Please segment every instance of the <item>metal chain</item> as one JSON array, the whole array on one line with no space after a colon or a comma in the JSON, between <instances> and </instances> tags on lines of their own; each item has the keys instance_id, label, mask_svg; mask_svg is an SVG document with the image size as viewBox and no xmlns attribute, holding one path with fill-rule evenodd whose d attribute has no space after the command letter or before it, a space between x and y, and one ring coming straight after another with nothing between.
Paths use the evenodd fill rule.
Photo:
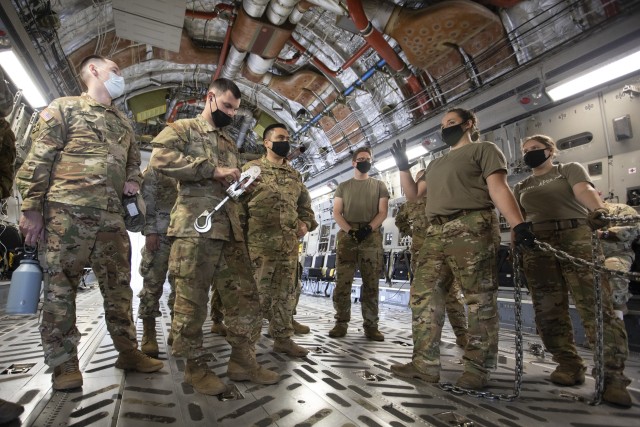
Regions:
<instances>
[{"instance_id":1,"label":"metal chain","mask_svg":"<svg viewBox=\"0 0 640 427\"><path fill-rule=\"evenodd\" d=\"M604 355L603 357L604 347L602 293L600 277L601 273L595 271L595 268L593 273L595 300L596 328L596 336L594 353L595 373L595 392L593 401L590 402L591 405L597 405L601 403L604 387ZM597 266L602 265L600 242L597 235L597 231L593 231L592 236L592 254L593 264Z\"/></svg>"},{"instance_id":2,"label":"metal chain","mask_svg":"<svg viewBox=\"0 0 640 427\"><path fill-rule=\"evenodd\" d=\"M605 273L625 278L640 278L640 273L622 272L605 268L600 261L600 243L595 230L592 234L592 251L593 263L572 256L547 244L536 239L535 242L539 249L552 252L556 258L570 262L577 266L586 266L592 269L594 277L596 312L596 335L595 352L596 386L594 400L589 404L596 405L601 402L604 386L604 362L603 351L604 345L602 301L602 291L600 281L600 275ZM497 394L487 391L481 391L462 388L450 383L438 383L441 389L457 395L465 395L492 400L511 401L519 397L523 378L523 351L521 287L522 283L521 268L521 250L517 247L513 252L515 330L516 334L515 341L516 346L515 377L513 394L507 394L503 393ZM624 217L604 216L603 218L617 224L624 223L640 223L640 216L633 216L629 215Z\"/></svg>"},{"instance_id":3,"label":"metal chain","mask_svg":"<svg viewBox=\"0 0 640 427\"><path fill-rule=\"evenodd\" d=\"M463 388L450 383L440 383L439 386L442 390L450 392L457 395L465 395L492 400L508 401L512 401L519 397L523 378L523 348L522 325L522 310L521 287L522 283L521 278L521 250L517 248L513 252L514 291L515 330L516 334L515 339L516 349L515 372L514 389L513 394L508 394L504 393L496 394L489 391L481 391Z\"/></svg>"}]
</instances>

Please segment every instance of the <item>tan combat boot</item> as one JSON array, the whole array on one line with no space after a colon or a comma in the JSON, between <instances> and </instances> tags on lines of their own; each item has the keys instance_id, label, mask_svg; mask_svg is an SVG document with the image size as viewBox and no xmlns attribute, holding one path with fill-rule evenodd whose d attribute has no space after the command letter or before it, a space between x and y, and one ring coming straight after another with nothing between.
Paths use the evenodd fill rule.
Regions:
<instances>
[{"instance_id":1,"label":"tan combat boot","mask_svg":"<svg viewBox=\"0 0 640 427\"><path fill-rule=\"evenodd\" d=\"M77 356L62 363L61 365L54 367L53 378L53 389L58 390L64 390L78 388L83 386L83 378L79 368L79 362Z\"/></svg>"},{"instance_id":2,"label":"tan combat boot","mask_svg":"<svg viewBox=\"0 0 640 427\"><path fill-rule=\"evenodd\" d=\"M418 371L414 364L410 361L409 363L401 365L400 364L392 365L391 370L394 374L400 377L407 378L416 378L424 381L430 383L437 383L440 379L439 375L436 375L425 373Z\"/></svg>"},{"instance_id":3,"label":"tan combat boot","mask_svg":"<svg viewBox=\"0 0 640 427\"><path fill-rule=\"evenodd\" d=\"M149 373L157 371L164 367L163 361L158 360L150 357L137 349L132 349L121 352L115 364L115 368L126 370L132 370L145 373Z\"/></svg>"},{"instance_id":4,"label":"tan combat boot","mask_svg":"<svg viewBox=\"0 0 640 427\"><path fill-rule=\"evenodd\" d=\"M329 336L333 338L336 338L343 337L346 335L348 327L348 323L344 322L337 322L333 328L329 331Z\"/></svg>"},{"instance_id":5,"label":"tan combat boot","mask_svg":"<svg viewBox=\"0 0 640 427\"><path fill-rule=\"evenodd\" d=\"M279 353L285 353L291 356L296 357L305 357L310 351L302 347L296 343L290 338L277 338L274 343L273 350Z\"/></svg>"},{"instance_id":6,"label":"tan combat boot","mask_svg":"<svg viewBox=\"0 0 640 427\"><path fill-rule=\"evenodd\" d=\"M618 380L606 379L605 381L604 392L602 398L605 401L623 407L628 408L632 406L632 401L625 382Z\"/></svg>"},{"instance_id":7,"label":"tan combat boot","mask_svg":"<svg viewBox=\"0 0 640 427\"><path fill-rule=\"evenodd\" d=\"M147 355L155 358L159 355L159 350L157 340L155 326L155 318L143 318L143 334L141 342L141 351Z\"/></svg>"},{"instance_id":8,"label":"tan combat boot","mask_svg":"<svg viewBox=\"0 0 640 427\"><path fill-rule=\"evenodd\" d=\"M455 385L461 388L475 390L479 390L483 388L487 385L489 379L489 375L483 375L473 372L468 371L464 371L460 378L457 381Z\"/></svg>"},{"instance_id":9,"label":"tan combat boot","mask_svg":"<svg viewBox=\"0 0 640 427\"><path fill-rule=\"evenodd\" d=\"M307 334L310 332L310 328L307 326L299 323L294 319L292 319L292 326L294 330L295 334Z\"/></svg>"},{"instance_id":10,"label":"tan combat boot","mask_svg":"<svg viewBox=\"0 0 640 427\"><path fill-rule=\"evenodd\" d=\"M255 349L254 345L244 344L232 347L232 352L229 360L227 374L229 379L236 381L250 381L254 383L267 385L274 384L280 381L280 374L263 368L257 363L255 355Z\"/></svg>"},{"instance_id":11,"label":"tan combat boot","mask_svg":"<svg viewBox=\"0 0 640 427\"><path fill-rule=\"evenodd\" d=\"M209 395L217 395L226 391L227 389L226 385L211 371L205 361L200 361L197 359L188 359L187 362L184 377L184 382L193 386L196 391L202 394Z\"/></svg>"},{"instance_id":12,"label":"tan combat boot","mask_svg":"<svg viewBox=\"0 0 640 427\"><path fill-rule=\"evenodd\" d=\"M466 346L468 342L468 338L466 334L462 334L456 337L456 345L462 348L466 348Z\"/></svg>"},{"instance_id":13,"label":"tan combat boot","mask_svg":"<svg viewBox=\"0 0 640 427\"><path fill-rule=\"evenodd\" d=\"M364 327L365 335L369 340L376 341L384 341L384 335L379 331L377 327Z\"/></svg>"},{"instance_id":14,"label":"tan combat boot","mask_svg":"<svg viewBox=\"0 0 640 427\"><path fill-rule=\"evenodd\" d=\"M174 339L173 335L172 330L169 330L169 333L167 339L167 345L172 346L173 344Z\"/></svg>"},{"instance_id":15,"label":"tan combat boot","mask_svg":"<svg viewBox=\"0 0 640 427\"><path fill-rule=\"evenodd\" d=\"M221 336L227 336L227 328L225 324L221 321L216 321L214 320L211 327L211 332L215 334L217 334Z\"/></svg>"},{"instance_id":16,"label":"tan combat boot","mask_svg":"<svg viewBox=\"0 0 640 427\"><path fill-rule=\"evenodd\" d=\"M555 370L550 374L550 379L554 384L566 386L571 386L576 385L583 384L585 380L585 375L586 367L582 366L572 366L559 364Z\"/></svg>"}]
</instances>

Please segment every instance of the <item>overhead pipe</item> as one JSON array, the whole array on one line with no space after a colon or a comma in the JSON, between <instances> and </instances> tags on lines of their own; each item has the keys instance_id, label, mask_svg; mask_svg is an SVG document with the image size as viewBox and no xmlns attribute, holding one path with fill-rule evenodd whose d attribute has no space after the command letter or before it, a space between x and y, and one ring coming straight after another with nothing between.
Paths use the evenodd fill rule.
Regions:
<instances>
[{"instance_id":1,"label":"overhead pipe","mask_svg":"<svg viewBox=\"0 0 640 427\"><path fill-rule=\"evenodd\" d=\"M381 70L386 63L386 59L382 59L368 70L355 82L342 92L343 97L350 95L356 89L362 86L366 80L368 80L377 70ZM338 97L333 102L325 106L326 107L301 128L292 135L292 138L296 138L307 130L333 109L338 102Z\"/></svg>"},{"instance_id":2,"label":"overhead pipe","mask_svg":"<svg viewBox=\"0 0 640 427\"><path fill-rule=\"evenodd\" d=\"M287 20L300 0L275 0L271 1L267 10L266 15L270 22L277 26L284 24Z\"/></svg>"},{"instance_id":3,"label":"overhead pipe","mask_svg":"<svg viewBox=\"0 0 640 427\"><path fill-rule=\"evenodd\" d=\"M237 15L234 7L232 11L231 17L230 17L224 41L221 50L215 74L214 75L213 80L218 79L223 68L226 60L229 49L230 42L232 29ZM230 6L228 5L225 4L225 6Z\"/></svg>"},{"instance_id":4,"label":"overhead pipe","mask_svg":"<svg viewBox=\"0 0 640 427\"><path fill-rule=\"evenodd\" d=\"M418 98L420 103L420 109L423 113L429 110L429 101L425 99L423 92L423 88L416 76L410 71L404 62L384 38L382 34L373 25L368 19L364 11L361 0L347 0L349 14L356 27L367 41L370 46L374 48L393 70L406 79L407 86L409 93L418 94Z\"/></svg>"},{"instance_id":5,"label":"overhead pipe","mask_svg":"<svg viewBox=\"0 0 640 427\"><path fill-rule=\"evenodd\" d=\"M371 47L365 39L365 44L336 71L332 70L325 64L315 56L311 56L311 60L314 65L324 73L333 77L337 76L345 70L351 67L356 60L358 59ZM294 48L303 54L307 54L308 49L301 44L291 36L288 41ZM281 61L283 60L278 59L279 62L289 61L287 60ZM294 55L296 59L298 58Z\"/></svg>"},{"instance_id":6,"label":"overhead pipe","mask_svg":"<svg viewBox=\"0 0 640 427\"><path fill-rule=\"evenodd\" d=\"M242 3L242 7L247 14L252 17L258 19L263 15L267 7L269 0L244 0Z\"/></svg>"},{"instance_id":7,"label":"overhead pipe","mask_svg":"<svg viewBox=\"0 0 640 427\"><path fill-rule=\"evenodd\" d=\"M239 134L238 138L236 142L237 148L240 149L244 143L247 133L250 129L253 122L253 114L247 109L244 108L237 111L236 116L237 117L242 119L242 123L240 125L239 130Z\"/></svg>"},{"instance_id":8,"label":"overhead pipe","mask_svg":"<svg viewBox=\"0 0 640 427\"><path fill-rule=\"evenodd\" d=\"M217 18L221 12L226 11L233 13L235 13L235 7L230 4L219 3L215 6L213 11L209 12L207 11L185 10L185 17L189 18L198 19L209 20Z\"/></svg>"},{"instance_id":9,"label":"overhead pipe","mask_svg":"<svg viewBox=\"0 0 640 427\"><path fill-rule=\"evenodd\" d=\"M178 112L180 108L181 108L186 105L194 105L201 101L197 99L193 98L188 100L180 101L177 102L166 116L166 120L168 124L169 123L174 122Z\"/></svg>"}]
</instances>

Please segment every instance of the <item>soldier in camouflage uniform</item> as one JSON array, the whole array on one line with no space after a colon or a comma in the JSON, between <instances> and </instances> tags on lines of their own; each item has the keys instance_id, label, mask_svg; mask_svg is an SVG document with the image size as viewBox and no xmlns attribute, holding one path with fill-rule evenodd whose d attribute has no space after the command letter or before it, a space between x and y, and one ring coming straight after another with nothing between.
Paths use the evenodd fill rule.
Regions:
<instances>
[{"instance_id":1,"label":"soldier in camouflage uniform","mask_svg":"<svg viewBox=\"0 0 640 427\"><path fill-rule=\"evenodd\" d=\"M628 225L616 225L605 228L598 232L601 242L605 258L605 267L624 272L629 272L634 260L634 252L632 248L632 244L636 239L640 238L640 223ZM621 318L628 312L626 303L633 296L629 291L629 280L623 277L612 276L608 277L612 288L612 300L613 306L616 316ZM604 203L610 215L619 217L628 216L638 216L638 212L629 205L618 203Z\"/></svg>"},{"instance_id":2,"label":"soldier in camouflage uniform","mask_svg":"<svg viewBox=\"0 0 640 427\"><path fill-rule=\"evenodd\" d=\"M223 306L219 291L217 289L214 284L213 288L214 288L211 294L211 309L210 313L212 322L211 332L223 336L227 336L227 328L224 322L224 317Z\"/></svg>"},{"instance_id":3,"label":"soldier in camouflage uniform","mask_svg":"<svg viewBox=\"0 0 640 427\"><path fill-rule=\"evenodd\" d=\"M257 165L261 170L261 179L255 191L248 196L246 200L248 246L254 270L254 276L258 287L263 317L270 321L269 330L274 340L274 351L288 354L295 357L305 357L309 351L296 344L291 338L294 333L292 322L293 313L296 304L298 239L317 227L311 204L311 199L299 173L288 164L286 157L290 150L289 133L284 124L277 123L269 126L264 130L263 141L268 153L260 159L251 161L244 165L244 170Z\"/></svg>"},{"instance_id":4,"label":"soldier in camouflage uniform","mask_svg":"<svg viewBox=\"0 0 640 427\"><path fill-rule=\"evenodd\" d=\"M224 392L227 386L209 369L207 352L203 346L202 327L207 314L208 292L213 283L220 293L228 326L227 340L232 348L227 371L228 379L239 381L249 380L261 384L274 384L281 378L277 373L263 368L256 361L255 344L260 335L261 323L260 303L255 282L251 274L248 252L239 218L237 202L230 200L213 216L211 230L201 234L194 229L194 221L203 211L212 209L226 196L225 187L240 177L238 153L235 142L222 129L230 124L240 104L241 94L236 84L227 79L217 79L209 86L204 111L195 118L180 120L170 124L152 141L153 151L150 162L152 167L178 181L178 198L172 211L168 235L174 238L170 254L169 269L175 280L176 292L172 330L174 340L171 354L187 358L184 380L200 393L214 395Z\"/></svg>"},{"instance_id":5,"label":"soldier in camouflage uniform","mask_svg":"<svg viewBox=\"0 0 640 427\"><path fill-rule=\"evenodd\" d=\"M4 119L12 112L13 102L13 96L5 82L4 75L0 67L0 159L3 159L0 163L0 200L4 199L10 196L12 191L15 171L14 170L14 162L16 157L15 136L11 129L10 124Z\"/></svg>"},{"instance_id":6,"label":"soldier in camouflage uniform","mask_svg":"<svg viewBox=\"0 0 640 427\"><path fill-rule=\"evenodd\" d=\"M330 337L342 337L346 335L351 309L351 289L356 268L360 268L362 280L361 295L361 306L365 336L370 340L383 341L384 337L378 328L378 320L379 278L383 263L382 237L379 228L387 216L389 196L388 190L383 182L369 177L367 172L371 169L372 153L368 147L360 147L352 154L352 164L355 176L339 185L334 196L333 216L340 229L337 236L336 261L336 283L333 296L336 323L329 333Z\"/></svg>"},{"instance_id":7,"label":"soldier in camouflage uniform","mask_svg":"<svg viewBox=\"0 0 640 427\"><path fill-rule=\"evenodd\" d=\"M104 300L105 319L115 347L120 354L115 364L117 368L153 372L163 368L163 363L145 355L137 349L136 332L132 314L132 290L130 286L130 245L123 219L122 196L137 194L142 178L139 171L140 153L131 127L125 115L111 105L111 100L124 92L124 82L116 63L98 56L90 56L83 61L80 68L81 76L89 90L81 96L56 99L40 113L41 130L17 176L18 187L23 198L20 226L26 245L33 246L41 239L44 250L45 275L43 315L40 327L46 364L53 366L53 388L57 390L80 387L83 383L78 364L77 350L80 334L76 327L75 296L85 266L93 265Z\"/></svg>"},{"instance_id":8,"label":"soldier in camouflage uniform","mask_svg":"<svg viewBox=\"0 0 640 427\"><path fill-rule=\"evenodd\" d=\"M416 262L419 257L420 248L424 242L424 236L430 225L425 215L426 196L415 202L408 201L401 206L395 220L396 225L401 232L412 237L411 249L411 267L412 277L415 273L415 266ZM460 287L457 281L455 281L452 274L450 277L451 284L445 284L445 288L449 288L445 302L446 313L455 335L456 335L456 344L464 348L467 342L467 324L464 301ZM416 174L416 180L420 179L424 172L423 169Z\"/></svg>"},{"instance_id":9,"label":"soldier in camouflage uniform","mask_svg":"<svg viewBox=\"0 0 640 427\"><path fill-rule=\"evenodd\" d=\"M414 349L411 363L391 365L392 372L400 377L419 378L427 382L438 382L440 378L440 358L439 348L444 315L444 301L452 274L461 285L468 308L468 341L463 354L464 372L455 385L467 389L481 389L487 385L491 369L496 368L499 321L497 303L498 292L496 250L497 235L495 205L514 227L516 244L533 245L533 237L523 219L506 179L507 170L505 157L495 144L488 142L478 142L477 119L470 110L454 109L447 112L441 121L442 140L452 148L444 155L430 162L422 179L416 184L412 178L406 152L406 144L398 141L391 150L400 171L401 184L408 200L417 200L426 196L425 214L431 225L428 229L416 263L416 271L411 290L412 326Z\"/></svg>"},{"instance_id":10,"label":"soldier in camouflage uniform","mask_svg":"<svg viewBox=\"0 0 640 427\"><path fill-rule=\"evenodd\" d=\"M143 279L143 287L138 296L140 300L137 316L143 320L143 333L141 349L147 355L157 357L159 349L156 336L155 319L161 316L159 302L167 276L169 257L171 246L171 239L167 234L170 218L170 213L177 197L177 184L175 180L148 167L143 173L142 195L146 205L145 225L143 231L145 238L145 244L141 251L141 260L139 272ZM168 300L171 318L173 318L173 306L175 299L175 290L173 278L170 274L168 278L171 290ZM173 343L169 335L169 346Z\"/></svg>"},{"instance_id":11,"label":"soldier in camouflage uniform","mask_svg":"<svg viewBox=\"0 0 640 427\"><path fill-rule=\"evenodd\" d=\"M515 196L527 218L533 223L533 230L539 240L578 258L590 260L592 256L591 228L596 229L607 225L607 221L602 218L608 212L593 185L584 167L578 163L552 164L556 150L555 142L547 135L534 135L525 139L522 145L523 160L532 170L532 174L514 187ZM581 384L585 381L586 365L576 350L573 328L569 313L569 292L589 337L596 337L595 295L592 271L567 261L558 260L550 251L536 250L526 252L523 256L524 271L531 294L537 328L545 346L559 365L549 377L553 383L566 386ZM626 388L630 381L623 373L628 353L627 336L624 324L613 312L610 283L605 277L602 281L602 295L604 359L605 382L603 400L626 407L632 406L631 397Z\"/></svg>"}]
</instances>

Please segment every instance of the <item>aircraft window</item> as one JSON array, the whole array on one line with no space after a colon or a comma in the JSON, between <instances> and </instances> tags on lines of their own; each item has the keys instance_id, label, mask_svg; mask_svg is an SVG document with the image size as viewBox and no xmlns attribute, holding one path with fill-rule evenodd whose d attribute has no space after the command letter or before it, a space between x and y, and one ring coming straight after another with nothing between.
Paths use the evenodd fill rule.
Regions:
<instances>
[{"instance_id":1,"label":"aircraft window","mask_svg":"<svg viewBox=\"0 0 640 427\"><path fill-rule=\"evenodd\" d=\"M590 143L593 139L593 134L589 132L585 132L560 139L556 143L558 150L563 150L583 145Z\"/></svg>"},{"instance_id":2,"label":"aircraft window","mask_svg":"<svg viewBox=\"0 0 640 427\"><path fill-rule=\"evenodd\" d=\"M393 233L390 232L385 234L385 240L384 244L387 245L391 245L393 241Z\"/></svg>"}]
</instances>

